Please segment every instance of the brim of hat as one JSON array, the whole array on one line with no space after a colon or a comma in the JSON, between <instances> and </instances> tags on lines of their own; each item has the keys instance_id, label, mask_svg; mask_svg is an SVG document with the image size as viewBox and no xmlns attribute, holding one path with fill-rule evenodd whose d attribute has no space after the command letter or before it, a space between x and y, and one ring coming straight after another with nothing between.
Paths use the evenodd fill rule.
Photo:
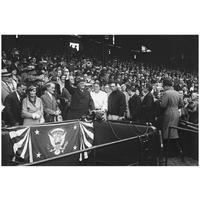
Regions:
<instances>
[{"instance_id":1,"label":"brim of hat","mask_svg":"<svg viewBox=\"0 0 200 200\"><path fill-rule=\"evenodd\" d=\"M3 77L11 76L11 72L10 74L2 74L2 78Z\"/></svg>"},{"instance_id":2,"label":"brim of hat","mask_svg":"<svg viewBox=\"0 0 200 200\"><path fill-rule=\"evenodd\" d=\"M85 83L85 81L77 81L77 85L79 83Z\"/></svg>"}]
</instances>

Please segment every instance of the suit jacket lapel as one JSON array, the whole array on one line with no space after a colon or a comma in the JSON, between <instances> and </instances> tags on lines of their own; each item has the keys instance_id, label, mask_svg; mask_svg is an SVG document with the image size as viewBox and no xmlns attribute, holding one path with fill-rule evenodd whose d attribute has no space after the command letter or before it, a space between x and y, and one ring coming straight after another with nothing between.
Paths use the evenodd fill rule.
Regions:
<instances>
[{"instance_id":1,"label":"suit jacket lapel","mask_svg":"<svg viewBox=\"0 0 200 200\"><path fill-rule=\"evenodd\" d=\"M7 84L3 82L2 84L4 89L8 92L11 93L11 90Z\"/></svg>"},{"instance_id":2,"label":"suit jacket lapel","mask_svg":"<svg viewBox=\"0 0 200 200\"><path fill-rule=\"evenodd\" d=\"M45 94L47 99L49 102L49 104L52 104L52 100L48 93Z\"/></svg>"}]
</instances>

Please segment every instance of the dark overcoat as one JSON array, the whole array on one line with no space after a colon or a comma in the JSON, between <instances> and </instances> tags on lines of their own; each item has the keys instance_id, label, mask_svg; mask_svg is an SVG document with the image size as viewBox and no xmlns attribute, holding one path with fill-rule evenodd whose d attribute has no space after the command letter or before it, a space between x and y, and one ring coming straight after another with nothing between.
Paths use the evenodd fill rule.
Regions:
<instances>
[{"instance_id":1,"label":"dark overcoat","mask_svg":"<svg viewBox=\"0 0 200 200\"><path fill-rule=\"evenodd\" d=\"M79 89L71 86L68 79L67 81L66 79L65 86L67 90L68 90L71 95L71 102L68 113L67 114L67 118L68 120L75 119L80 119L83 115L87 115L88 114L90 110L94 110L94 103L91 96L89 91L86 90L82 91Z\"/></svg>"}]
</instances>

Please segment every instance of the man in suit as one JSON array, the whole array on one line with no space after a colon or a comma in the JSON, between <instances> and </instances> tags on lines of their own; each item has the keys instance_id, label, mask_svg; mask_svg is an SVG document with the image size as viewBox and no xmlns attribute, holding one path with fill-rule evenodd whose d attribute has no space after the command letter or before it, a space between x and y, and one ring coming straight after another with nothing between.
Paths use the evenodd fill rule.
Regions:
<instances>
[{"instance_id":1,"label":"man in suit","mask_svg":"<svg viewBox=\"0 0 200 200\"><path fill-rule=\"evenodd\" d=\"M154 98L151 92L153 88L151 84L146 84L146 87L144 89L144 93L145 93L144 97L142 101L141 107L140 118L140 122L144 123L148 122L149 123L153 123L155 122L154 109Z\"/></svg>"},{"instance_id":2,"label":"man in suit","mask_svg":"<svg viewBox=\"0 0 200 200\"><path fill-rule=\"evenodd\" d=\"M113 81L110 82L110 87L112 92L110 94L108 98L108 120L120 120L124 119L125 114L126 110L126 104L125 95L119 90L117 86L117 82Z\"/></svg>"},{"instance_id":3,"label":"man in suit","mask_svg":"<svg viewBox=\"0 0 200 200\"><path fill-rule=\"evenodd\" d=\"M5 100L4 101L5 109L4 107L5 124L11 126L16 126L21 125L23 124L23 120L21 116L22 106L22 100L26 92L27 87L25 83L20 82L20 83L17 84L17 88L16 91L13 92L6 96Z\"/></svg>"},{"instance_id":4,"label":"man in suit","mask_svg":"<svg viewBox=\"0 0 200 200\"><path fill-rule=\"evenodd\" d=\"M2 97L2 103L4 106L4 101L7 95L13 92L14 91L13 88L10 87L10 85L12 82L11 77L11 73L8 72L7 69L2 69L2 79L1 83Z\"/></svg>"},{"instance_id":5,"label":"man in suit","mask_svg":"<svg viewBox=\"0 0 200 200\"><path fill-rule=\"evenodd\" d=\"M128 93L130 97L128 102L130 113L130 118L133 122L134 121L138 122L139 120L139 113L141 109L141 100L139 96L139 95L136 94L136 88L133 86L129 86L131 87L127 87L127 93Z\"/></svg>"},{"instance_id":6,"label":"man in suit","mask_svg":"<svg viewBox=\"0 0 200 200\"><path fill-rule=\"evenodd\" d=\"M77 88L71 86L70 83L69 78L69 74L66 78L65 85L66 88L72 96L71 97L71 102L68 113L67 114L67 118L68 120L73 119L79 119L83 116L89 114L89 112L95 109L93 100L91 96L89 91L85 89L85 81L83 78L79 78L76 83L77 83Z\"/></svg>"},{"instance_id":7,"label":"man in suit","mask_svg":"<svg viewBox=\"0 0 200 200\"><path fill-rule=\"evenodd\" d=\"M47 89L45 93L41 97L43 104L44 112L44 116L45 122L53 122L58 121L58 116L60 116L61 112L58 106L56 99L54 95L55 91L55 84L53 82L49 82L46 86Z\"/></svg>"}]
</instances>

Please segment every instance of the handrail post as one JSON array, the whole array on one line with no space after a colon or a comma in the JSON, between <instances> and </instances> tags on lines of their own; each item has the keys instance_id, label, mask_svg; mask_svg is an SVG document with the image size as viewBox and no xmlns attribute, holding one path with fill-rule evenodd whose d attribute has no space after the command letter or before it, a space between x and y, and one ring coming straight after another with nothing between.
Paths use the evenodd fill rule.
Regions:
<instances>
[{"instance_id":1,"label":"handrail post","mask_svg":"<svg viewBox=\"0 0 200 200\"><path fill-rule=\"evenodd\" d=\"M170 125L168 132L167 145L166 153L165 158L165 166L167 166L168 158L169 151L170 137L171 130L171 126Z\"/></svg>"}]
</instances>

